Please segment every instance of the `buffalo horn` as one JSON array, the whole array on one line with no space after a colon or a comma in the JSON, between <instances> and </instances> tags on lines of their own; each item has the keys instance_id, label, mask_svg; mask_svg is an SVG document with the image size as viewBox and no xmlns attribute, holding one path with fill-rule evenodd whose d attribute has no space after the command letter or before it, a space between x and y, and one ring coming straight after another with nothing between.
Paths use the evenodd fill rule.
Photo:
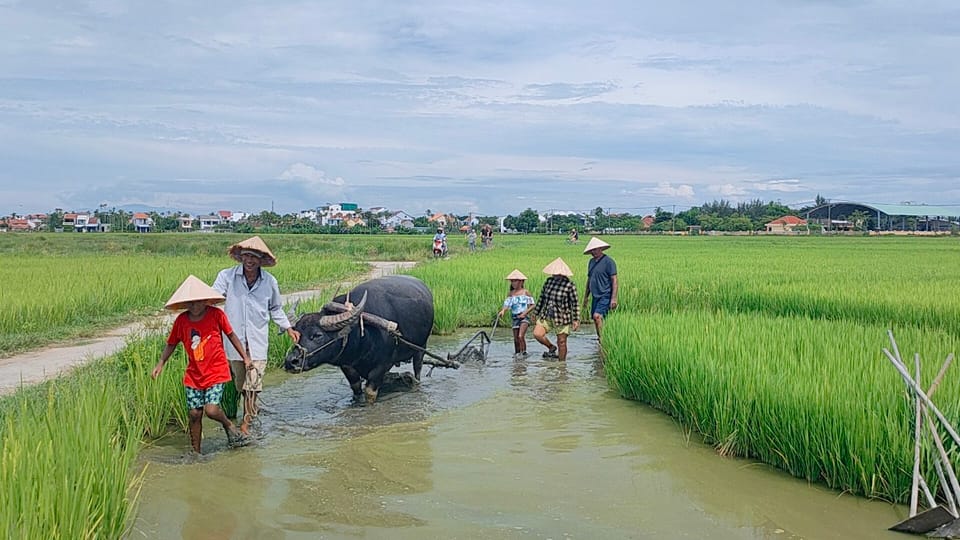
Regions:
<instances>
[{"instance_id":1,"label":"buffalo horn","mask_svg":"<svg viewBox=\"0 0 960 540\"><path fill-rule=\"evenodd\" d=\"M361 300L351 311L332 315L326 315L321 317L318 323L322 330L327 331L337 331L345 327L356 324L362 313L367 297L366 290Z\"/></svg>"}]
</instances>

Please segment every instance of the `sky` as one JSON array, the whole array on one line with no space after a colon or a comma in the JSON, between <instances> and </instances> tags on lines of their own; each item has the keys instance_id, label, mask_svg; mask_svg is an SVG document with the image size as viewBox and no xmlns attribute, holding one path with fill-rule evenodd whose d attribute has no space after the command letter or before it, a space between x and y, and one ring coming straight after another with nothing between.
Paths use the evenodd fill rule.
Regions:
<instances>
[{"instance_id":1,"label":"sky","mask_svg":"<svg viewBox=\"0 0 960 540\"><path fill-rule=\"evenodd\" d=\"M773 201L799 206L817 197L877 203L960 204L960 4L954 0L768 0L651 2L642 0L377 1L254 1L0 0L0 215L140 206L199 214L222 210L289 213L343 201L423 215L427 210L480 215L519 214L523 209L647 213L656 207L679 210L713 201Z\"/></svg>"}]
</instances>

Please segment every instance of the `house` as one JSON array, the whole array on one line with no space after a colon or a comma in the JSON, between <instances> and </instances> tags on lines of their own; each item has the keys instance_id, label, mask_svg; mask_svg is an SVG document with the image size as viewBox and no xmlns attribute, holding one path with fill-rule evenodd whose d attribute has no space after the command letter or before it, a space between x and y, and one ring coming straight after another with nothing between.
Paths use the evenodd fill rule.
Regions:
<instances>
[{"instance_id":1,"label":"house","mask_svg":"<svg viewBox=\"0 0 960 540\"><path fill-rule=\"evenodd\" d=\"M87 219L85 228L82 232L109 232L111 227L110 223L105 223L100 220L98 216L91 216Z\"/></svg>"},{"instance_id":2,"label":"house","mask_svg":"<svg viewBox=\"0 0 960 540\"><path fill-rule=\"evenodd\" d=\"M77 213L63 213L62 226L65 230L70 228L74 228L75 223L77 218Z\"/></svg>"},{"instance_id":3,"label":"house","mask_svg":"<svg viewBox=\"0 0 960 540\"><path fill-rule=\"evenodd\" d=\"M318 224L320 216L317 210L304 210L297 213L297 219L304 220L308 220Z\"/></svg>"},{"instance_id":4,"label":"house","mask_svg":"<svg viewBox=\"0 0 960 540\"><path fill-rule=\"evenodd\" d=\"M654 216L646 215L641 220L643 230L644 229L649 229L655 224L655 220Z\"/></svg>"},{"instance_id":5,"label":"house","mask_svg":"<svg viewBox=\"0 0 960 540\"><path fill-rule=\"evenodd\" d=\"M47 227L48 214L40 213L38 214L30 214L25 218L31 226L32 230L45 230Z\"/></svg>"},{"instance_id":6,"label":"house","mask_svg":"<svg viewBox=\"0 0 960 540\"><path fill-rule=\"evenodd\" d=\"M90 219L89 214L85 213L76 213L73 222L74 228L76 232L87 232L87 226Z\"/></svg>"},{"instance_id":7,"label":"house","mask_svg":"<svg viewBox=\"0 0 960 540\"><path fill-rule=\"evenodd\" d=\"M130 223L135 227L136 232L143 233L151 232L150 231L153 225L153 221L148 214L141 212L133 213Z\"/></svg>"},{"instance_id":8,"label":"house","mask_svg":"<svg viewBox=\"0 0 960 540\"><path fill-rule=\"evenodd\" d=\"M193 218L188 215L186 216L181 216L177 217L179 225L179 230L186 231L191 231L193 228Z\"/></svg>"},{"instance_id":9,"label":"house","mask_svg":"<svg viewBox=\"0 0 960 540\"><path fill-rule=\"evenodd\" d=\"M765 230L769 233L786 233L793 232L795 228L807 225L807 221L796 216L786 215L765 224Z\"/></svg>"},{"instance_id":10,"label":"house","mask_svg":"<svg viewBox=\"0 0 960 540\"><path fill-rule=\"evenodd\" d=\"M358 215L348 215L343 220L343 225L348 228L352 228L356 226L366 226L366 220Z\"/></svg>"},{"instance_id":11,"label":"house","mask_svg":"<svg viewBox=\"0 0 960 540\"><path fill-rule=\"evenodd\" d=\"M13 232L24 232L33 230L28 220L23 218L8 218L6 221L6 230Z\"/></svg>"},{"instance_id":12,"label":"house","mask_svg":"<svg viewBox=\"0 0 960 540\"><path fill-rule=\"evenodd\" d=\"M249 217L249 213L243 212L224 211L220 211L219 214L223 217L224 213L229 214L229 217L222 220L223 223L237 223L245 220Z\"/></svg>"},{"instance_id":13,"label":"house","mask_svg":"<svg viewBox=\"0 0 960 540\"><path fill-rule=\"evenodd\" d=\"M216 227L222 223L221 216L217 214L209 214L211 215L198 216L199 230L204 231L212 231Z\"/></svg>"},{"instance_id":14,"label":"house","mask_svg":"<svg viewBox=\"0 0 960 540\"><path fill-rule=\"evenodd\" d=\"M457 217L450 214L436 213L429 217L427 221L438 227L447 228L453 227L458 225L459 221Z\"/></svg>"},{"instance_id":15,"label":"house","mask_svg":"<svg viewBox=\"0 0 960 540\"><path fill-rule=\"evenodd\" d=\"M381 219L381 224L385 229L412 228L414 227L414 218L405 212L403 211L397 211L387 217Z\"/></svg>"}]
</instances>

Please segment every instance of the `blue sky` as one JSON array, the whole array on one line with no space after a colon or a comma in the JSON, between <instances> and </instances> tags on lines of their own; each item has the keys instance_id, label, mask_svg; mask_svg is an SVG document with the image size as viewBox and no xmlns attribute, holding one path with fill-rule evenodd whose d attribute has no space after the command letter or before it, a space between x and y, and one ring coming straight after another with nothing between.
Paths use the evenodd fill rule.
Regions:
<instances>
[{"instance_id":1,"label":"blue sky","mask_svg":"<svg viewBox=\"0 0 960 540\"><path fill-rule=\"evenodd\" d=\"M142 205L201 213L220 210L292 212L342 200L421 214L427 209L457 213L516 214L524 209L591 210L596 207L640 213L657 206L683 208L714 200L778 200L789 205L822 197L882 203L960 204L960 69L960 4L952 0L916 2L853 0L676 1L469 1L339 2L211 0L171 2L0 0L0 214Z\"/></svg>"}]
</instances>

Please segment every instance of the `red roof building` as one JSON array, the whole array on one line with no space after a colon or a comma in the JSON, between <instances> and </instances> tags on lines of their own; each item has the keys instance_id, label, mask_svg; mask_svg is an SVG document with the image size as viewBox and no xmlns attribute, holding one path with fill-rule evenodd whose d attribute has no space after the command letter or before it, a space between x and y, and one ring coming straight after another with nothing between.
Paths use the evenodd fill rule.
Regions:
<instances>
[{"instance_id":1,"label":"red roof building","mask_svg":"<svg viewBox=\"0 0 960 540\"><path fill-rule=\"evenodd\" d=\"M795 228L807 225L807 221L796 216L790 215L786 215L765 224L766 233L780 233L793 232Z\"/></svg>"}]
</instances>

